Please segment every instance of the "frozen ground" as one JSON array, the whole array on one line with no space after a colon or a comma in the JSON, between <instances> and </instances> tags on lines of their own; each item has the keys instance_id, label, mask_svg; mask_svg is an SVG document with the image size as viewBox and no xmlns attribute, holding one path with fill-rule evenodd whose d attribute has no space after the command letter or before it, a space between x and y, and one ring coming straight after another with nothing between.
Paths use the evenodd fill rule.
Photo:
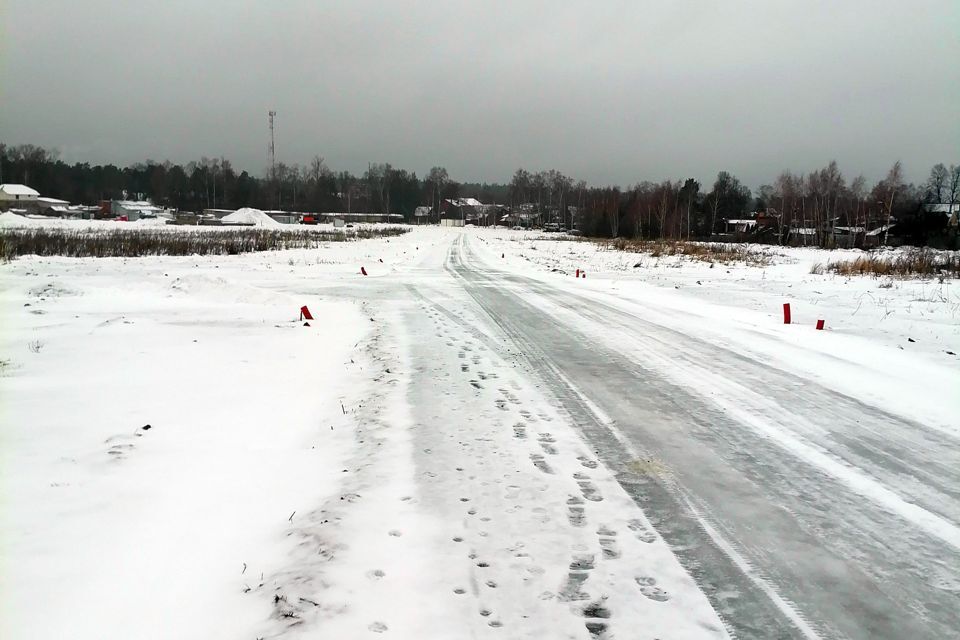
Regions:
<instances>
[{"instance_id":1,"label":"frozen ground","mask_svg":"<svg viewBox=\"0 0 960 640\"><path fill-rule=\"evenodd\" d=\"M468 638L953 637L960 623L960 440L958 348L957 289L951 284L847 280L807 273L821 253L786 250L767 269L697 265L600 251L588 243L536 241L518 232L424 228L397 238L331 244L321 249L221 257L77 260L25 258L0 266L0 518L0 636L93 638L328 637ZM780 304L790 300L797 325L780 325ZM306 327L296 320L304 303L316 318ZM828 331L813 331L816 318L826 318Z\"/></svg>"}]
</instances>

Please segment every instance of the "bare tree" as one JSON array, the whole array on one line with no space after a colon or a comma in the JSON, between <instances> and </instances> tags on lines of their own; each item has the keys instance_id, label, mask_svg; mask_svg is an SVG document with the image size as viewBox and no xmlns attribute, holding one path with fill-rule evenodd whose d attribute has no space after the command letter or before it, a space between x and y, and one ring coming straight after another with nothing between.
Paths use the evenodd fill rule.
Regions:
<instances>
[{"instance_id":1,"label":"bare tree","mask_svg":"<svg viewBox=\"0 0 960 640\"><path fill-rule=\"evenodd\" d=\"M948 174L948 180L945 194L947 202L950 206L951 215L953 212L953 208L960 200L960 165L951 165Z\"/></svg>"},{"instance_id":2,"label":"bare tree","mask_svg":"<svg viewBox=\"0 0 960 640\"><path fill-rule=\"evenodd\" d=\"M949 177L949 173L946 167L942 163L938 163L931 169L931 173L925 186L925 198L929 203L940 204L944 202L945 196L948 189Z\"/></svg>"},{"instance_id":3,"label":"bare tree","mask_svg":"<svg viewBox=\"0 0 960 640\"><path fill-rule=\"evenodd\" d=\"M882 234L884 246L886 244L890 226L892 225L893 209L897 195L903 187L903 175L901 162L898 160L892 166L883 182L884 204L887 219L886 228Z\"/></svg>"},{"instance_id":4,"label":"bare tree","mask_svg":"<svg viewBox=\"0 0 960 640\"><path fill-rule=\"evenodd\" d=\"M436 202L436 214L439 222L441 204L443 189L449 180L449 175L447 169L443 167L432 167L428 174L427 181L431 186L431 208L434 208L434 202Z\"/></svg>"},{"instance_id":5,"label":"bare tree","mask_svg":"<svg viewBox=\"0 0 960 640\"><path fill-rule=\"evenodd\" d=\"M311 159L309 173L309 179L313 180L315 183L319 183L321 177L330 172L326 165L324 158L318 155L316 155Z\"/></svg>"}]
</instances>

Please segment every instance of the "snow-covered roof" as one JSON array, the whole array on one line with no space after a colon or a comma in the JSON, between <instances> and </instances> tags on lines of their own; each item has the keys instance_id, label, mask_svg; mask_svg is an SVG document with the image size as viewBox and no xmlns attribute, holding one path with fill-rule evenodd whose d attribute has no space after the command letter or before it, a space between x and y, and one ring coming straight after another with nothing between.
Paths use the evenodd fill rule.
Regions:
<instances>
[{"instance_id":1,"label":"snow-covered roof","mask_svg":"<svg viewBox=\"0 0 960 640\"><path fill-rule=\"evenodd\" d=\"M454 199L446 199L451 205L461 207L467 206L474 207L480 207L484 204L473 198L456 198Z\"/></svg>"},{"instance_id":2,"label":"snow-covered roof","mask_svg":"<svg viewBox=\"0 0 960 640\"><path fill-rule=\"evenodd\" d=\"M885 225L869 231L865 234L868 236L877 236L891 229L894 225Z\"/></svg>"},{"instance_id":3,"label":"snow-covered roof","mask_svg":"<svg viewBox=\"0 0 960 640\"><path fill-rule=\"evenodd\" d=\"M37 197L39 196L39 192L25 185L8 183L0 185L0 192L2 192L12 196L20 196Z\"/></svg>"},{"instance_id":4,"label":"snow-covered roof","mask_svg":"<svg viewBox=\"0 0 960 640\"><path fill-rule=\"evenodd\" d=\"M948 214L956 211L960 211L960 203L956 203L952 205L947 203L942 204L928 204L924 205L924 210L933 213L944 213Z\"/></svg>"},{"instance_id":5,"label":"snow-covered roof","mask_svg":"<svg viewBox=\"0 0 960 640\"><path fill-rule=\"evenodd\" d=\"M163 207L158 206L148 201L128 201L125 200L121 201L117 201L117 205L128 211L137 211L141 213L150 213L163 211Z\"/></svg>"},{"instance_id":6,"label":"snow-covered roof","mask_svg":"<svg viewBox=\"0 0 960 640\"><path fill-rule=\"evenodd\" d=\"M43 204L53 206L64 206L69 204L69 201L55 198L47 197L39 197L36 199L39 204Z\"/></svg>"},{"instance_id":7,"label":"snow-covered roof","mask_svg":"<svg viewBox=\"0 0 960 640\"><path fill-rule=\"evenodd\" d=\"M858 226L853 227L847 226L836 226L833 228L837 231L852 233L863 233L866 228Z\"/></svg>"}]
</instances>

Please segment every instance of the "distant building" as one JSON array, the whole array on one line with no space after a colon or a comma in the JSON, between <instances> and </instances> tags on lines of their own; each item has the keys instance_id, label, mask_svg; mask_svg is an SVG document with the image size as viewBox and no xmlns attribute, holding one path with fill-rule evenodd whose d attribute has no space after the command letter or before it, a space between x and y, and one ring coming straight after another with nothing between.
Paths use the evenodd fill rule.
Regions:
<instances>
[{"instance_id":1,"label":"distant building","mask_svg":"<svg viewBox=\"0 0 960 640\"><path fill-rule=\"evenodd\" d=\"M403 223L404 219L403 214L389 214L361 212L357 213L327 212L315 214L318 221L330 223L335 219L341 219L348 223Z\"/></svg>"},{"instance_id":2,"label":"distant building","mask_svg":"<svg viewBox=\"0 0 960 640\"><path fill-rule=\"evenodd\" d=\"M27 186L20 184L0 184L0 209L16 208L34 210L36 207L36 201L39 197L39 192Z\"/></svg>"},{"instance_id":3,"label":"distant building","mask_svg":"<svg viewBox=\"0 0 960 640\"><path fill-rule=\"evenodd\" d=\"M44 215L64 217L68 216L72 213L69 208L70 204L68 201L60 199L47 197L39 197L35 199L36 212Z\"/></svg>"},{"instance_id":4,"label":"distant building","mask_svg":"<svg viewBox=\"0 0 960 640\"><path fill-rule=\"evenodd\" d=\"M116 218L124 218L129 221L135 221L144 218L170 217L170 212L167 212L163 207L155 205L149 201L112 200L111 203L111 215Z\"/></svg>"},{"instance_id":5,"label":"distant building","mask_svg":"<svg viewBox=\"0 0 960 640\"><path fill-rule=\"evenodd\" d=\"M415 208L413 216L417 224L424 224L429 222L432 211L432 207L426 206L419 206Z\"/></svg>"},{"instance_id":6,"label":"distant building","mask_svg":"<svg viewBox=\"0 0 960 640\"><path fill-rule=\"evenodd\" d=\"M757 225L757 221L754 219L724 219L725 227L725 232L728 234L746 234L753 231Z\"/></svg>"},{"instance_id":7,"label":"distant building","mask_svg":"<svg viewBox=\"0 0 960 640\"><path fill-rule=\"evenodd\" d=\"M953 228L957 228L960 216L960 203L948 204L950 203L943 203L941 204L926 204L922 207L926 213L943 214L947 219L947 226Z\"/></svg>"},{"instance_id":8,"label":"distant building","mask_svg":"<svg viewBox=\"0 0 960 640\"><path fill-rule=\"evenodd\" d=\"M479 201L473 198L454 198L452 199L445 199L441 202L440 211L442 219L459 219L462 221L468 221L475 220L480 214L484 205Z\"/></svg>"},{"instance_id":9,"label":"distant building","mask_svg":"<svg viewBox=\"0 0 960 640\"><path fill-rule=\"evenodd\" d=\"M306 222L308 218L314 218L313 214L308 214L278 210L265 210L264 213L277 222L283 224L297 224L302 222Z\"/></svg>"}]
</instances>

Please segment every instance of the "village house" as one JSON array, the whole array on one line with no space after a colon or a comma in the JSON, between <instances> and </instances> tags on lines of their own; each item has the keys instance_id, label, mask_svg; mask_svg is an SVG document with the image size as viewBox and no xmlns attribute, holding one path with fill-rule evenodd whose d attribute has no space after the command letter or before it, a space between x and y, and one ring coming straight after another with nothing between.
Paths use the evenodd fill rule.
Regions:
<instances>
[{"instance_id":1,"label":"village house","mask_svg":"<svg viewBox=\"0 0 960 640\"><path fill-rule=\"evenodd\" d=\"M32 211L36 209L39 192L25 185L8 183L6 184L0 184L0 210L17 209L24 209Z\"/></svg>"}]
</instances>

